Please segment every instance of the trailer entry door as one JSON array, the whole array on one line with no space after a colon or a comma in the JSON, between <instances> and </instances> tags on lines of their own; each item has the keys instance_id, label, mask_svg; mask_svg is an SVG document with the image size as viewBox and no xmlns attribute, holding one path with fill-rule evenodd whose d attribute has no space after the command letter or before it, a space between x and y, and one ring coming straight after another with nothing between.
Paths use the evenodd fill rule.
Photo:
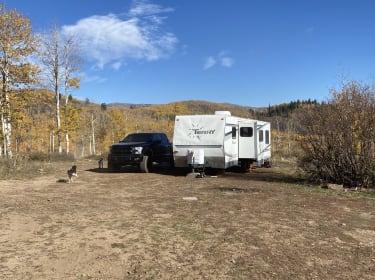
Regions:
<instances>
[{"instance_id":1,"label":"trailer entry door","mask_svg":"<svg viewBox=\"0 0 375 280\"><path fill-rule=\"evenodd\" d=\"M239 137L238 141L239 145L239 158L244 159L254 159L255 157L255 153L254 146L255 148L254 131L254 122L239 122Z\"/></svg>"}]
</instances>

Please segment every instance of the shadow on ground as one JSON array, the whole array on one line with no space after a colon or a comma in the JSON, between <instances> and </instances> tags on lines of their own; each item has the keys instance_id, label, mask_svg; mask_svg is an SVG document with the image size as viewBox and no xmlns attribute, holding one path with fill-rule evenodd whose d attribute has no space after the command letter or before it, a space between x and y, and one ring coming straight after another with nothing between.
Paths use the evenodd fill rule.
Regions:
<instances>
[{"instance_id":1,"label":"shadow on ground","mask_svg":"<svg viewBox=\"0 0 375 280\"><path fill-rule=\"evenodd\" d=\"M248 171L243 171L239 169L234 168L224 171L220 170L208 169L205 170L204 173L206 177L210 177L215 176L241 180L265 181L268 182L290 183L299 184L308 184L308 179L296 171L292 168L284 168L272 167L270 168L255 168ZM155 167L151 173L169 176L187 176L191 174L191 170L184 168L159 167ZM120 169L116 170L105 168L95 168L87 169L86 171L98 173L142 173L137 167L129 166L125 166ZM197 176L198 179L203 177Z\"/></svg>"},{"instance_id":2,"label":"shadow on ground","mask_svg":"<svg viewBox=\"0 0 375 280\"><path fill-rule=\"evenodd\" d=\"M282 183L301 184L310 184L308 178L302 172L297 170L294 166L289 166L287 167L273 167L269 168L263 167L256 167L246 171L244 171L238 168L233 168L226 171L221 175L228 178L242 180L246 180L272 182Z\"/></svg>"}]
</instances>

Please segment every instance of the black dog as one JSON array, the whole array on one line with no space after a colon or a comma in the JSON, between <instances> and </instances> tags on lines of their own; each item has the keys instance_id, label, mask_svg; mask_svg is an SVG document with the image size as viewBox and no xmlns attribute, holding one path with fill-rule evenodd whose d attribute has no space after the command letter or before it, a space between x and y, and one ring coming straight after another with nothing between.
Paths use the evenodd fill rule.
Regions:
<instances>
[{"instance_id":1,"label":"black dog","mask_svg":"<svg viewBox=\"0 0 375 280\"><path fill-rule=\"evenodd\" d=\"M102 158L100 158L98 162L99 168L100 169L104 168L103 167L103 163L104 159Z\"/></svg>"}]
</instances>

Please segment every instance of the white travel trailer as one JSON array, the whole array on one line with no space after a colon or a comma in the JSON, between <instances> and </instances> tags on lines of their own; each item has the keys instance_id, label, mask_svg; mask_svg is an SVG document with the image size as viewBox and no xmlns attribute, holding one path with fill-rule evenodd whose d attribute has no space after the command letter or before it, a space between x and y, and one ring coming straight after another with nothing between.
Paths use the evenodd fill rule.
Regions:
<instances>
[{"instance_id":1,"label":"white travel trailer","mask_svg":"<svg viewBox=\"0 0 375 280\"><path fill-rule=\"evenodd\" d=\"M176 116L173 139L173 150L175 167L190 167L196 165L202 165L213 168L224 169L235 166L239 166L245 170L249 169L250 165L255 162L261 165L269 162L271 157L271 138L270 123L262 121L243 118L232 116L230 112L226 111L218 111L213 115L186 115Z\"/></svg>"}]
</instances>

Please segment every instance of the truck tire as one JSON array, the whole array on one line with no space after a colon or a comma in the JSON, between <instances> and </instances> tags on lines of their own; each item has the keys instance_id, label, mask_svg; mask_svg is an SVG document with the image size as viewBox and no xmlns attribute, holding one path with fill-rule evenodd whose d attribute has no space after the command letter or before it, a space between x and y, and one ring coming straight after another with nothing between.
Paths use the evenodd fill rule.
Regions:
<instances>
[{"instance_id":1,"label":"truck tire","mask_svg":"<svg viewBox=\"0 0 375 280\"><path fill-rule=\"evenodd\" d=\"M120 167L116 165L111 163L112 162L108 162L108 169L112 171L116 171L120 170Z\"/></svg>"},{"instance_id":2,"label":"truck tire","mask_svg":"<svg viewBox=\"0 0 375 280\"><path fill-rule=\"evenodd\" d=\"M141 172L145 173L149 173L151 170L152 161L150 157L148 156L143 156L143 159L139 166L141 171Z\"/></svg>"}]
</instances>

